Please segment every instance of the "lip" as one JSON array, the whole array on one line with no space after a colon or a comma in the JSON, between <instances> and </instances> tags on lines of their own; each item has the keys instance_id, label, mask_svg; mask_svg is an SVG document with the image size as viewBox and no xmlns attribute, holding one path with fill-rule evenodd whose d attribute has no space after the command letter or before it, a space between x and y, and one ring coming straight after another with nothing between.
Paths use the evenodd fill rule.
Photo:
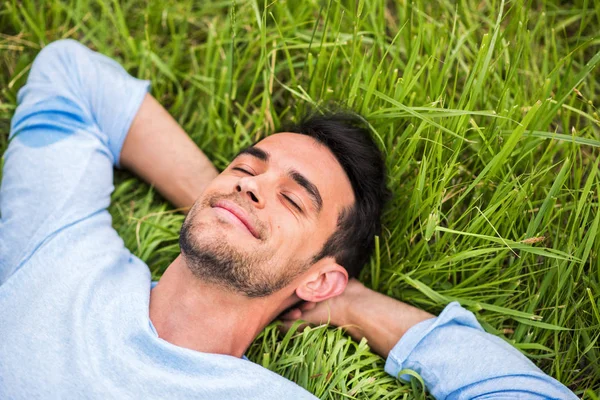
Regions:
<instances>
[{"instance_id":1,"label":"lip","mask_svg":"<svg viewBox=\"0 0 600 400\"><path fill-rule=\"evenodd\" d=\"M226 200L222 200L217 202L214 206L214 208L221 208L227 211L237 218L248 230L255 238L260 239L260 237L256 229L243 209L234 203Z\"/></svg>"}]
</instances>

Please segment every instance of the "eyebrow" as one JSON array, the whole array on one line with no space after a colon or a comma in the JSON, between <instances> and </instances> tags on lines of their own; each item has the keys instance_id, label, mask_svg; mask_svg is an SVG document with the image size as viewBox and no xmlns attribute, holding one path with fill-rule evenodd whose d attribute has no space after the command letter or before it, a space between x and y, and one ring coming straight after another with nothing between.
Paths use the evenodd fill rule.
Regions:
<instances>
[{"instance_id":1,"label":"eyebrow","mask_svg":"<svg viewBox=\"0 0 600 400\"><path fill-rule=\"evenodd\" d=\"M322 210L322 198L318 189L318 188L303 175L297 171L292 169L288 173L291 179L292 179L299 185L305 189L311 198L314 205L318 213Z\"/></svg>"},{"instance_id":2,"label":"eyebrow","mask_svg":"<svg viewBox=\"0 0 600 400\"><path fill-rule=\"evenodd\" d=\"M292 169L287 172L289 177L305 190L311 198L313 204L317 210L317 214L321 211L323 203L321 195L317 187L302 174L296 170ZM270 157L269 153L255 146L250 146L240 151L234 158L234 159L242 155L250 155L264 162L268 162Z\"/></svg>"},{"instance_id":3,"label":"eyebrow","mask_svg":"<svg viewBox=\"0 0 600 400\"><path fill-rule=\"evenodd\" d=\"M250 146L240 151L234 158L234 159L242 155L249 155L254 157L262 161L267 162L269 162L268 161L270 157L269 153L259 148L252 146Z\"/></svg>"}]
</instances>

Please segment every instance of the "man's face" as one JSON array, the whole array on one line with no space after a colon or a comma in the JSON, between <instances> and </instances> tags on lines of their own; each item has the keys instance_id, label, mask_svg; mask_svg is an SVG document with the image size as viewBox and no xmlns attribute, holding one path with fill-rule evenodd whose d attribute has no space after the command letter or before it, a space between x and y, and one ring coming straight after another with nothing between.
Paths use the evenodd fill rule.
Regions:
<instances>
[{"instance_id":1,"label":"man's face","mask_svg":"<svg viewBox=\"0 0 600 400\"><path fill-rule=\"evenodd\" d=\"M308 268L327 240L336 231L339 213L355 204L351 185L343 169L329 150L311 137L292 133L279 133L269 137L243 152L216 178L209 185L191 209L182 227L180 243L184 259L194 274L204 280L221 285L251 297L266 296L284 287Z\"/></svg>"}]
</instances>

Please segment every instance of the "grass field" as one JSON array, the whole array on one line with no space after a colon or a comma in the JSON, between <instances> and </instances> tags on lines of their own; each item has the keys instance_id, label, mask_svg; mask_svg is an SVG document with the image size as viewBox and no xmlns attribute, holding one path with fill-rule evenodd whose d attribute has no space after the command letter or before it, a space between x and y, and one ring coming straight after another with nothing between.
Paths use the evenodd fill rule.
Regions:
<instances>
[{"instance_id":1,"label":"grass field","mask_svg":"<svg viewBox=\"0 0 600 400\"><path fill-rule=\"evenodd\" d=\"M4 0L0 6L0 153L4 153L18 89L23 85L35 55L45 44L60 38L74 38L120 61L131 74L152 81L152 92L221 169L237 151L299 116L308 108L336 101L365 115L386 157L394 198L384 215L384 232L379 239L376 254L361 276L367 286L437 314L454 299L475 313L486 330L509 341L543 369L586 399L600 398L600 173L597 166L600 149L600 2L589 0L565 2L476 0L453 1L226 1L110 0L80 1ZM354 343L339 330L322 327L281 337L272 325L254 343L247 354L254 361L299 383L321 398L422 398L426 395L418 383L404 384L383 373L384 360L370 352L367 343ZM178 230L184 218L149 187L126 172L118 172L111 210L115 226L131 250L148 263L156 279L178 253Z\"/></svg>"}]
</instances>

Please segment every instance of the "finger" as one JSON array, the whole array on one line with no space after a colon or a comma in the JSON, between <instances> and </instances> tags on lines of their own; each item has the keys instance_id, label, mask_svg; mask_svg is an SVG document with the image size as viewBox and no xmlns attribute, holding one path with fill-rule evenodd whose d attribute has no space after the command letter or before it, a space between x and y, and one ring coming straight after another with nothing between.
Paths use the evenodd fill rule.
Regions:
<instances>
[{"instance_id":1,"label":"finger","mask_svg":"<svg viewBox=\"0 0 600 400\"><path fill-rule=\"evenodd\" d=\"M288 332L291 327L293 323L293 321L283 321L279 324L277 324L277 327L280 332L280 333L284 334Z\"/></svg>"},{"instance_id":2,"label":"finger","mask_svg":"<svg viewBox=\"0 0 600 400\"><path fill-rule=\"evenodd\" d=\"M300 307L301 310L304 311L308 311L314 309L317 305L317 303L315 302L304 302Z\"/></svg>"},{"instance_id":3,"label":"finger","mask_svg":"<svg viewBox=\"0 0 600 400\"><path fill-rule=\"evenodd\" d=\"M289 331L296 321L294 320L288 320L284 321L281 321L281 323L277 325L277 327L281 333L285 334ZM302 332L305 328L309 326L309 324L304 323L300 325L299 325L296 330L298 332Z\"/></svg>"},{"instance_id":4,"label":"finger","mask_svg":"<svg viewBox=\"0 0 600 400\"><path fill-rule=\"evenodd\" d=\"M280 316L280 319L285 320L295 320L299 319L302 315L302 311L298 308L294 308L294 309L288 311Z\"/></svg>"}]
</instances>

